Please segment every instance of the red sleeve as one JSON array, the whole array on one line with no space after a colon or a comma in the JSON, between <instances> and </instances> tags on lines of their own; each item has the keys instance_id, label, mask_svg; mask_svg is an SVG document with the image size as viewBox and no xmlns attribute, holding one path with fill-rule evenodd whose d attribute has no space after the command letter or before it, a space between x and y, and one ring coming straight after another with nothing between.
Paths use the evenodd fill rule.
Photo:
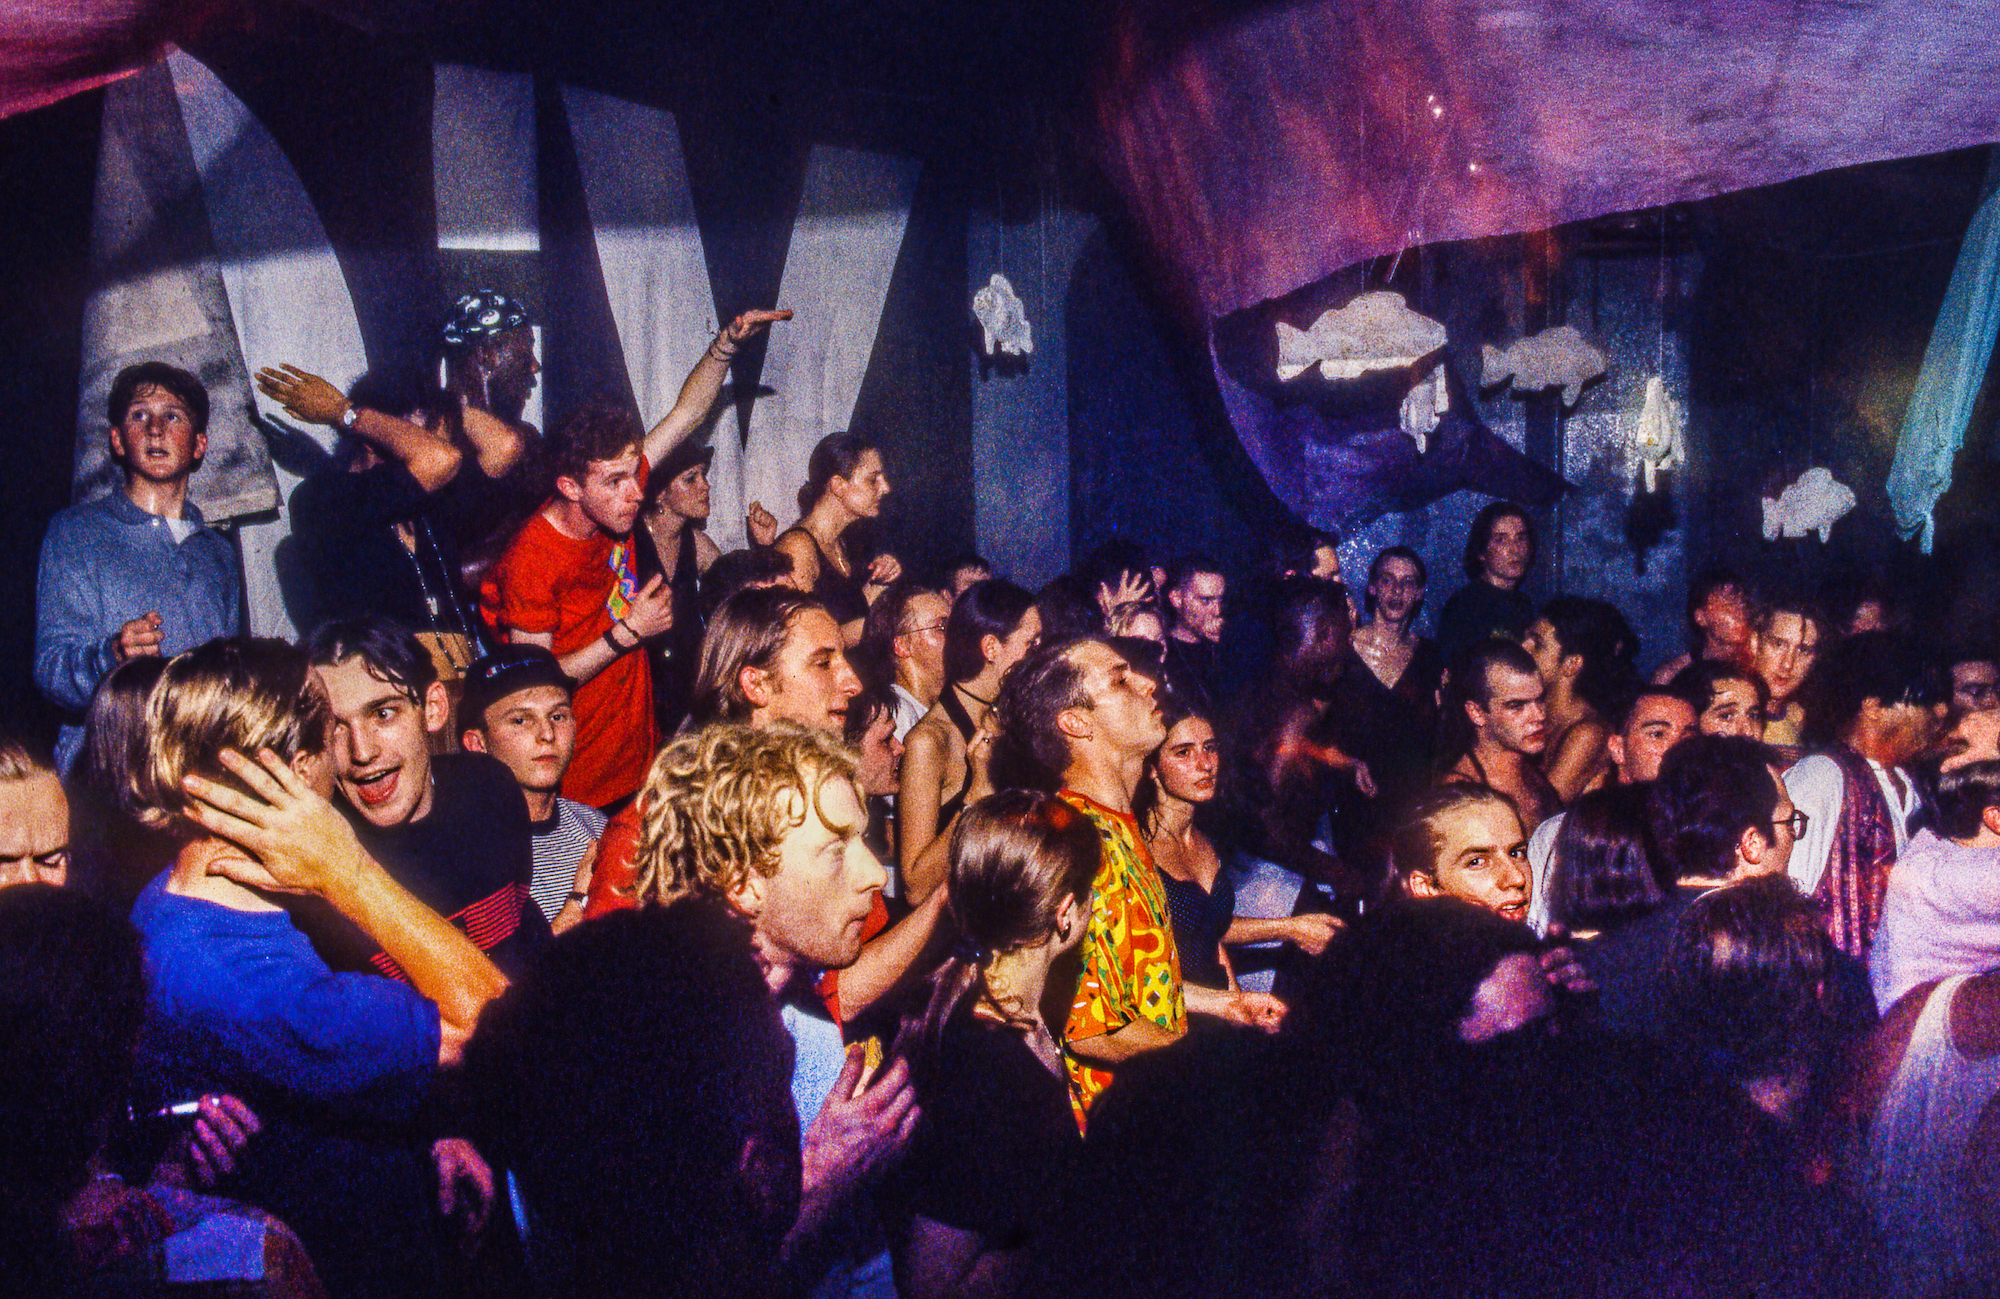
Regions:
<instances>
[{"instance_id":1,"label":"red sleeve","mask_svg":"<svg viewBox=\"0 0 2000 1299\"><path fill-rule=\"evenodd\" d=\"M641 814L639 800L635 800L610 820L601 836L584 913L586 919L637 906L634 894L637 878L636 855L641 835Z\"/></svg>"},{"instance_id":2,"label":"red sleeve","mask_svg":"<svg viewBox=\"0 0 2000 1299\"><path fill-rule=\"evenodd\" d=\"M560 567L546 549L538 545L535 530L540 516L533 516L521 529L502 556L481 582L481 612L488 624L499 632L521 631L553 635L559 627L559 610L552 581Z\"/></svg>"}]
</instances>

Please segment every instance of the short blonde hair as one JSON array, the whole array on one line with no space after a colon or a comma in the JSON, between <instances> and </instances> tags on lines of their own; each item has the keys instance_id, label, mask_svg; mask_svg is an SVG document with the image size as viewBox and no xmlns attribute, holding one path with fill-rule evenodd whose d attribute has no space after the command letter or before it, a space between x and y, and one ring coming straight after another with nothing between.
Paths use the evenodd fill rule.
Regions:
<instances>
[{"instance_id":1,"label":"short blonde hair","mask_svg":"<svg viewBox=\"0 0 2000 1299\"><path fill-rule=\"evenodd\" d=\"M222 751L233 749L253 758L259 749L269 748L288 763L299 754L324 752L332 719L331 708L305 652L277 639L217 639L178 656L168 664L146 702L146 758L134 778L142 823L193 838L205 833L184 815L189 801L180 784L187 775L199 775L240 790L244 787L219 762Z\"/></svg>"},{"instance_id":2,"label":"short blonde hair","mask_svg":"<svg viewBox=\"0 0 2000 1299\"><path fill-rule=\"evenodd\" d=\"M804 823L807 808L825 820L818 793L828 779L854 780L857 761L852 751L824 732L784 722L759 729L740 723L719 723L676 737L655 759L639 797L642 813L635 892L640 904L669 902L689 894L726 898L754 872L767 877L776 873L780 846L786 834Z\"/></svg>"},{"instance_id":3,"label":"short blonde hair","mask_svg":"<svg viewBox=\"0 0 2000 1299\"><path fill-rule=\"evenodd\" d=\"M39 774L55 774L53 766L44 755L21 738L12 734L0 732L0 783L23 781Z\"/></svg>"}]
</instances>

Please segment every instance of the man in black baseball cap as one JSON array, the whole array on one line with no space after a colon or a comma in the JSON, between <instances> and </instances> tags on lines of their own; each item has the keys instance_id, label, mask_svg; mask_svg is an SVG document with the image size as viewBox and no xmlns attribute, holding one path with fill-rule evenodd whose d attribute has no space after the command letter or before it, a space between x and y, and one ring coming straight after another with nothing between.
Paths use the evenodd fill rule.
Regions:
<instances>
[{"instance_id":1,"label":"man in black baseball cap","mask_svg":"<svg viewBox=\"0 0 2000 1299\"><path fill-rule=\"evenodd\" d=\"M463 748L495 757L512 773L526 800L534 847L529 894L558 934L579 921L598 841L607 819L597 809L560 797L558 789L573 757L576 733L572 699L575 684L546 647L515 643L477 661L467 671L459 715Z\"/></svg>"}]
</instances>

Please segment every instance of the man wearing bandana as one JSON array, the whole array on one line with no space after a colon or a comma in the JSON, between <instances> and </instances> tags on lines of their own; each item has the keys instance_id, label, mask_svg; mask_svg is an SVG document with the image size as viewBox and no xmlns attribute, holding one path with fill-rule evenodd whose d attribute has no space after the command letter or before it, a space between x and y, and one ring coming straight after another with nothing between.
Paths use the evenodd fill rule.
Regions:
<instances>
[{"instance_id":1,"label":"man wearing bandana","mask_svg":"<svg viewBox=\"0 0 2000 1299\"><path fill-rule=\"evenodd\" d=\"M643 646L672 628L672 595L659 576L641 582L631 543L650 472L707 417L740 343L791 313L750 310L722 329L686 381L672 410L647 432L627 408L598 404L568 419L551 440L548 458L553 468L553 493L524 523L480 585L482 614L493 631L513 643L539 644L554 652L564 673L579 683L574 699L577 747L560 793L576 802L616 811L641 785L658 741L650 669Z\"/></svg>"}]
</instances>

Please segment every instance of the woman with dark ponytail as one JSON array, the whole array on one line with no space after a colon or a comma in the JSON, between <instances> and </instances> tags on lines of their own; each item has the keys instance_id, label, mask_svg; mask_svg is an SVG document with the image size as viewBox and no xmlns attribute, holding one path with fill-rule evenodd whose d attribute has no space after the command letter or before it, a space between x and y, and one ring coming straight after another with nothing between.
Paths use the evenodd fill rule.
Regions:
<instances>
[{"instance_id":1,"label":"woman with dark ponytail","mask_svg":"<svg viewBox=\"0 0 2000 1299\"><path fill-rule=\"evenodd\" d=\"M1612 719L1621 715L1640 684L1634 663L1639 641L1617 607L1600 600L1566 596L1549 600L1522 642L1545 685L1548 734L1541 768L1565 804L1610 782L1612 769L1608 743Z\"/></svg>"},{"instance_id":2,"label":"woman with dark ponytail","mask_svg":"<svg viewBox=\"0 0 2000 1299\"><path fill-rule=\"evenodd\" d=\"M1083 1146L1070 1101L1060 1043L1040 1011L1051 964L1081 943L1089 919L1091 886L1101 849L1092 823L1052 794L1005 790L966 809L951 834L948 907L955 947L932 976L928 1000L903 1022L894 1050L909 1060L923 1116L897 1183L909 1224L897 1251L897 1290L906 1297L1023 1294L1036 1254L1063 1213L1063 1189Z\"/></svg>"},{"instance_id":3,"label":"woman with dark ponytail","mask_svg":"<svg viewBox=\"0 0 2000 1299\"><path fill-rule=\"evenodd\" d=\"M773 546L790 561L794 586L822 601L840 626L847 646L858 644L870 605L886 586L901 577L901 565L893 554L880 553L865 562L856 558L845 535L855 521L879 517L882 499L891 491L879 449L867 437L851 432L836 432L820 440L809 458L807 480L798 493L799 523L779 536Z\"/></svg>"}]
</instances>

